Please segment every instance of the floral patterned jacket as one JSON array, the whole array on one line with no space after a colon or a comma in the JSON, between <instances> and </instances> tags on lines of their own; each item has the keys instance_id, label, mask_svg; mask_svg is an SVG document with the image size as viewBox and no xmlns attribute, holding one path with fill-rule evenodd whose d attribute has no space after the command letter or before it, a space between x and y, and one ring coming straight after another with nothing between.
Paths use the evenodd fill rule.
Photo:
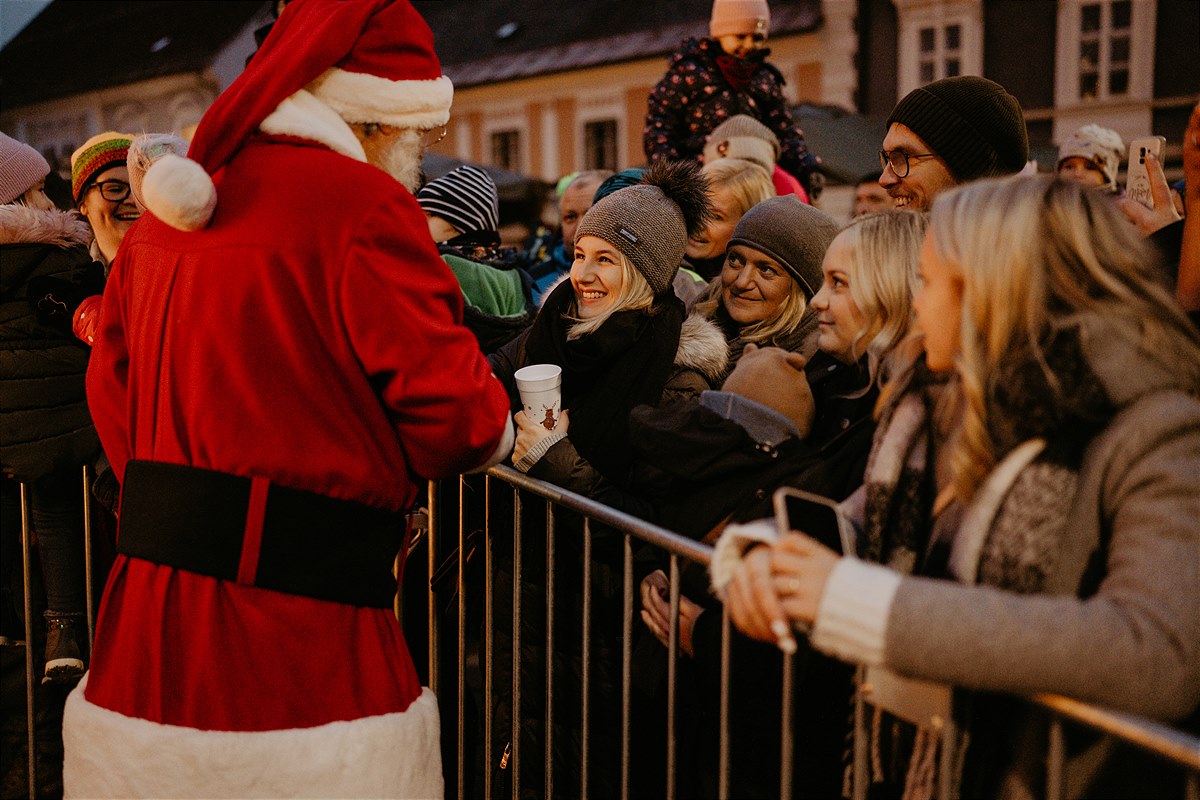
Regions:
<instances>
[{"instance_id":1,"label":"floral patterned jacket","mask_svg":"<svg viewBox=\"0 0 1200 800\"><path fill-rule=\"evenodd\" d=\"M688 38L672 56L667 72L651 92L643 135L644 149L648 160L669 159L695 159L701 155L708 134L725 119L738 114L747 114L759 120L778 136L781 146L779 166L799 178L811 196L824 183L817 170L821 160L808 151L802 133L789 113L782 91L784 80L778 69L764 60L770 50L759 50L750 60L759 62L744 92L736 91L722 73L716 58L723 53L718 42L710 38Z\"/></svg>"}]
</instances>

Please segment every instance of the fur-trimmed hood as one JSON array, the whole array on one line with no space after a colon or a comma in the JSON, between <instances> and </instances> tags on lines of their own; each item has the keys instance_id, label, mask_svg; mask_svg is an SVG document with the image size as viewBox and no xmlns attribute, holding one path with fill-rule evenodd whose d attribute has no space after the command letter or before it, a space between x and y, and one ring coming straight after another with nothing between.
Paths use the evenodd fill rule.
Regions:
<instances>
[{"instance_id":1,"label":"fur-trimmed hood","mask_svg":"<svg viewBox=\"0 0 1200 800\"><path fill-rule=\"evenodd\" d=\"M679 345L674 362L676 367L693 369L699 372L712 383L720 380L725 373L729 356L729 349L724 336L716 325L699 314L693 313L686 317L681 328Z\"/></svg>"},{"instance_id":2,"label":"fur-trimmed hood","mask_svg":"<svg viewBox=\"0 0 1200 800\"><path fill-rule=\"evenodd\" d=\"M86 220L75 211L45 210L14 204L0 205L0 245L25 244L47 244L63 248L78 246L87 247L92 239L91 229Z\"/></svg>"}]
</instances>

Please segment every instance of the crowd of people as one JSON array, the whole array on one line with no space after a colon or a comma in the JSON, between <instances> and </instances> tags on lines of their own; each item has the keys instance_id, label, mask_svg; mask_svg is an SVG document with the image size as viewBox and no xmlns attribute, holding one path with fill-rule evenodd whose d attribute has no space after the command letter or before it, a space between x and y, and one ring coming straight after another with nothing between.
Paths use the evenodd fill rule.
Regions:
<instances>
[{"instance_id":1,"label":"crowd of people","mask_svg":"<svg viewBox=\"0 0 1200 800\"><path fill-rule=\"evenodd\" d=\"M723 605L732 617L731 795L779 796L779 756L757 733L779 728L780 651L795 656L796 785L820 797L849 792L846 748L855 664L954 687L955 747L879 711L870 730L872 792L926 797L933 769L949 770L962 797L1038 793L1043 722L1004 698L1050 691L1194 729L1200 716L1200 102L1182 140L1184 181L1172 188L1156 158L1146 156L1153 206L1123 195L1118 177L1125 144L1114 130L1087 124L1063 143L1052 172L1037 174L1019 101L999 84L976 75L939 79L902 97L880 133L880 171L860 179L848 224L820 211L821 165L787 111L780 74L768 61L766 0L714 0L709 36L683 42L649 99L642 165L564 175L557 192L560 227L517 248L501 247L498 190L487 172L470 164L423 181L420 157L444 133L453 97L424 21L405 0L293 0L188 143L175 134L99 133L72 155L71 209L56 208L43 191L51 167L33 147L0 133L0 361L6 626L11 620L18 481L28 484L45 596L44 680L75 687L66 703L64 787L68 796L440 796L442 788L437 699L420 681L392 606L423 482L504 464L715 547L712 565L680 572L679 629L681 792L716 797L720 718L712 701L719 691ZM647 545L636 552L634 795L659 796L671 584L664 553ZM621 547L600 528L596 548L592 758L618 757ZM116 552L89 653L83 595L82 465L95 471L94 495L116 524ZM544 686L518 711L499 699L494 724L504 755L471 751L472 772L508 769L512 714L522 715L520 753L534 753L526 793L538 794L545 735L578 743L581 721L571 716L541 731ZM1072 743L1068 785L1081 796L1161 789L1094 741ZM840 546L776 524L771 496L783 486L831 500L855 534ZM559 572L572 610L583 554L568 521L555 571L518 570L500 554L496 598L538 597ZM555 423L525 414L514 374L534 363L561 367L561 413ZM520 663L470 656L473 666L544 681L546 627L531 626ZM556 679L578 695L578 618L564 611L554 622ZM592 770L594 793L616 793L612 769ZM555 768L578 777L579 757L563 745ZM527 536L526 555L545 559L545 537Z\"/></svg>"}]
</instances>

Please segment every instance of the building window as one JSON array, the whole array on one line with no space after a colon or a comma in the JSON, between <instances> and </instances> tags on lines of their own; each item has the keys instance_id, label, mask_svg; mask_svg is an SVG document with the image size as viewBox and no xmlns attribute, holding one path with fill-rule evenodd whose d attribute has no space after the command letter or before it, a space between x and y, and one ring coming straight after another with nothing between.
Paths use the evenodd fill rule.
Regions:
<instances>
[{"instance_id":1,"label":"building window","mask_svg":"<svg viewBox=\"0 0 1200 800\"><path fill-rule=\"evenodd\" d=\"M501 168L519 172L520 144L519 130L504 130L491 133L492 164Z\"/></svg>"},{"instance_id":2,"label":"building window","mask_svg":"<svg viewBox=\"0 0 1200 800\"><path fill-rule=\"evenodd\" d=\"M1089 2L1081 7L1079 33L1079 69L1078 92L1081 99L1125 96L1129 90L1130 46L1132 15L1131 0L1114 0L1110 2Z\"/></svg>"},{"instance_id":3,"label":"building window","mask_svg":"<svg viewBox=\"0 0 1200 800\"><path fill-rule=\"evenodd\" d=\"M930 3L923 0L893 0L897 6L899 28L898 92L901 97L916 88L940 79L967 74L982 74L982 3L978 0L947 0L937 3Z\"/></svg>"},{"instance_id":4,"label":"building window","mask_svg":"<svg viewBox=\"0 0 1200 800\"><path fill-rule=\"evenodd\" d=\"M1146 100L1151 97L1154 51L1155 0L1062 0L1059 7L1056 78L1056 105L1063 106L1110 101Z\"/></svg>"},{"instance_id":5,"label":"building window","mask_svg":"<svg viewBox=\"0 0 1200 800\"><path fill-rule=\"evenodd\" d=\"M585 160L585 169L598 169L617 170L617 124L615 120L608 119L589 122L585 123L584 130Z\"/></svg>"}]
</instances>

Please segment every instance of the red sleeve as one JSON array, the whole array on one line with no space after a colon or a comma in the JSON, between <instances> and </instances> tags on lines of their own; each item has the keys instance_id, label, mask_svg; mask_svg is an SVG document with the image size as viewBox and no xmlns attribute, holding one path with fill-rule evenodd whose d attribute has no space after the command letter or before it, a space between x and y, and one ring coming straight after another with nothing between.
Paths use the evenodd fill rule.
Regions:
<instances>
[{"instance_id":1,"label":"red sleeve","mask_svg":"<svg viewBox=\"0 0 1200 800\"><path fill-rule=\"evenodd\" d=\"M103 449L111 464L118 481L122 481L126 462L131 458L128 409L129 359L126 337L122 274L127 261L119 254L110 272L100 307L87 374L86 387L89 409Z\"/></svg>"},{"instance_id":2,"label":"red sleeve","mask_svg":"<svg viewBox=\"0 0 1200 800\"><path fill-rule=\"evenodd\" d=\"M507 430L509 401L505 390L495 378L473 335L462 324L461 290L453 274L438 255L414 199L405 196L397 202L387 203L364 219L352 243L341 281L340 298L347 334L357 356L385 406L413 471L427 478L446 477L479 467L495 452Z\"/></svg>"}]
</instances>

